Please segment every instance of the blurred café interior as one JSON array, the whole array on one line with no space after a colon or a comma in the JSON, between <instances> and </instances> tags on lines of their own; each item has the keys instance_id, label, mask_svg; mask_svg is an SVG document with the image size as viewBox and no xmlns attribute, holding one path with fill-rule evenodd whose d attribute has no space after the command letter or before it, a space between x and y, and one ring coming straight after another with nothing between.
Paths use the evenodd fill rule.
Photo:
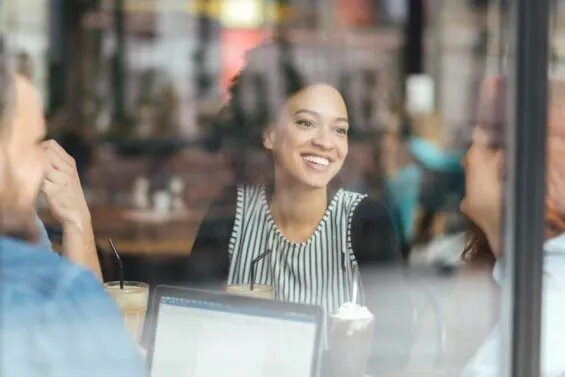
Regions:
<instances>
[{"instance_id":1,"label":"blurred caf\u00e9 interior","mask_svg":"<svg viewBox=\"0 0 565 377\"><path fill-rule=\"evenodd\" d=\"M125 280L157 285L191 286L186 268L202 220L227 216L218 205L212 214L208 210L225 189L234 185L242 172L268 170L271 160L255 148L226 142L226 137L253 131L218 127L217 116L228 97L229 86L245 63L245 53L275 36L283 36L298 69L312 73L337 67L341 92L347 102L350 127L348 156L337 178L342 188L386 201L398 231L406 279L411 287L411 299L409 355L382 363L371 373L381 377L400 370L431 371L413 375L440 376L431 370L446 370L451 350L450 333L469 339L469 348L478 346L486 334L497 317L498 293L491 289L492 281L483 278L461 288L459 277L466 272L461 258L470 224L459 208L465 193L465 174L460 162L471 143L481 82L488 75L498 73L514 61L507 58L507 41L520 33L504 23L510 19L509 0L49 0L3 0L3 30L17 71L40 88L50 137L55 139L75 160L89 206L104 281L118 280L119 268L107 239L112 239L122 260ZM557 73L565 45L561 31L565 24L565 2L551 1L549 58L550 70ZM42 200L38 200L38 213L56 250L61 247L61 230ZM260 76L254 82L248 105L260 108L269 90ZM472 321L471 329L453 323L454 310ZM480 311L469 302L454 309L463 296L482 302ZM398 329L393 326L384 336L393 338ZM247 178L251 184L261 179L251 174ZM373 278L369 270L362 279Z\"/></svg>"},{"instance_id":2,"label":"blurred caf\u00e9 interior","mask_svg":"<svg viewBox=\"0 0 565 377\"><path fill-rule=\"evenodd\" d=\"M424 91L412 105L418 114L416 135L433 144L432 152L441 155L447 190L441 210L425 216L417 200L419 188L406 187L411 207L403 217L410 228L419 226L422 217L433 224L421 236L427 240L443 230L445 221L458 228L457 208L461 193L460 144L467 142L470 105L466 106L475 82L482 77L481 59L476 57L475 28L457 29L458 20L473 20L481 10L471 8L466 2L438 5L429 1L425 33L408 48L417 57L404 69L401 63L408 15L405 1L357 1L354 7L347 1L334 1L332 10L324 1L309 2L241 0L232 11L220 1L139 0L119 1L48 1L5 1L6 36L14 51L17 68L41 87L50 134L75 158L92 212L95 232L101 250L107 249L107 238L112 237L130 268L125 269L128 279L150 281L158 275L175 276L175 259L189 252L199 223L211 201L235 179L228 158L215 146L218 135L212 120L223 104L229 81L241 67L244 53L274 33L279 25L284 26L300 67L317 70L314 56L318 48L333 58L347 50L350 77L343 78L352 89L351 112L355 119L355 130L342 179L346 187L368 193L379 193L388 176L407 166L407 142L401 136L405 70L416 71L409 81L416 91ZM466 83L449 86L454 76ZM44 210L40 215L47 224L53 224ZM384 128L398 129L385 137ZM445 260L448 265L458 259L456 255ZM111 274L112 260L103 272ZM463 38L448 40L456 32ZM26 11L33 6L37 12ZM460 87L469 86L468 93Z\"/></svg>"}]
</instances>

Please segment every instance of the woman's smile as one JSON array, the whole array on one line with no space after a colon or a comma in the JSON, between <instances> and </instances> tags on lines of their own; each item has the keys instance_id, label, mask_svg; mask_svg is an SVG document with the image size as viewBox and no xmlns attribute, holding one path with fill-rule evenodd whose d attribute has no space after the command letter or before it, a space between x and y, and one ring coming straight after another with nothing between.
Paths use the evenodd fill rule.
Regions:
<instances>
[{"instance_id":1,"label":"woman's smile","mask_svg":"<svg viewBox=\"0 0 565 377\"><path fill-rule=\"evenodd\" d=\"M312 154L303 154L302 159L304 160L307 167L316 171L324 172L329 170L332 161L329 158Z\"/></svg>"}]
</instances>

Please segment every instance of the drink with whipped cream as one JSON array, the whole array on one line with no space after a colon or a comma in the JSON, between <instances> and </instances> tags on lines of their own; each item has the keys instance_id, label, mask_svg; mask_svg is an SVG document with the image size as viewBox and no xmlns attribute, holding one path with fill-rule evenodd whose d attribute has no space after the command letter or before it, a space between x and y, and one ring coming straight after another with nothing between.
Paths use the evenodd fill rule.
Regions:
<instances>
[{"instance_id":1,"label":"drink with whipped cream","mask_svg":"<svg viewBox=\"0 0 565 377\"><path fill-rule=\"evenodd\" d=\"M372 346L374 325L374 316L367 308L350 302L342 305L329 319L329 331L328 344L335 377L364 377L367 366Z\"/></svg>"}]
</instances>

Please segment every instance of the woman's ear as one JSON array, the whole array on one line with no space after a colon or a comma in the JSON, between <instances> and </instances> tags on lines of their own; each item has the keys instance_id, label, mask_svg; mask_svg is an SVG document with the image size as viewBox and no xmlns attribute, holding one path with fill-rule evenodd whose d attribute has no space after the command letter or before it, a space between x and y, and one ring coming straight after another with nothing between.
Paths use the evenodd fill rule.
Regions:
<instances>
[{"instance_id":1,"label":"woman's ear","mask_svg":"<svg viewBox=\"0 0 565 377\"><path fill-rule=\"evenodd\" d=\"M264 130L262 138L263 140L263 146L268 150L272 150L273 148L273 141L274 135L271 125Z\"/></svg>"}]
</instances>

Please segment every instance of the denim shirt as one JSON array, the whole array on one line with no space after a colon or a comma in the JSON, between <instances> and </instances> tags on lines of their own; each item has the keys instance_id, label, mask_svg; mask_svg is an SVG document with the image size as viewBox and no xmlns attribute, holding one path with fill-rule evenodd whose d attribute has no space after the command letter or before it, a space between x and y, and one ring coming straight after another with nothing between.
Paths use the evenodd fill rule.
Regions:
<instances>
[{"instance_id":1,"label":"denim shirt","mask_svg":"<svg viewBox=\"0 0 565 377\"><path fill-rule=\"evenodd\" d=\"M37 376L93 376L130 376L141 377L147 375L146 368L135 343L127 331L117 306L106 293L102 285L91 273L55 254L46 243L32 244L0 236L0 376L28 377Z\"/></svg>"}]
</instances>

